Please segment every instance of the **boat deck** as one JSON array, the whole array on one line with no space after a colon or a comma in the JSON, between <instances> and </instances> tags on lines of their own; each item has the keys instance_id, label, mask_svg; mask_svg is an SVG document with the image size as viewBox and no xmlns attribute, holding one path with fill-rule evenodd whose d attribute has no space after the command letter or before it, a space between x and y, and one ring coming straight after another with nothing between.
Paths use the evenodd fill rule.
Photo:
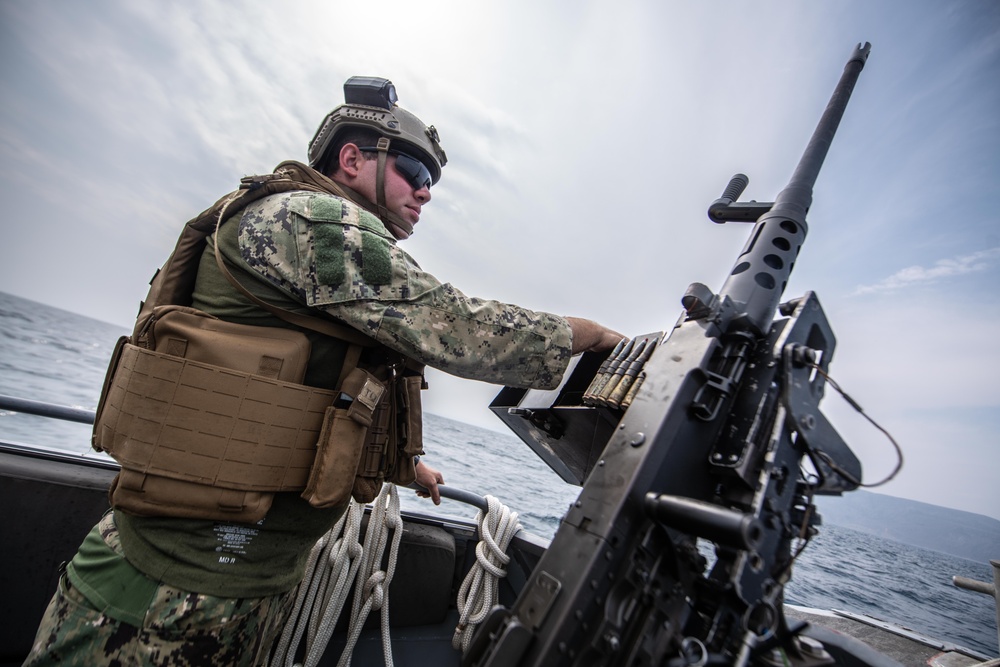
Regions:
<instances>
[{"instance_id":1,"label":"boat deck","mask_svg":"<svg viewBox=\"0 0 1000 667\"><path fill-rule=\"evenodd\" d=\"M786 605L785 612L790 624L795 620L808 622L813 628L805 633L824 642L827 632L853 638L871 647L877 648L879 653L907 667L967 667L986 664L994 666L1000 665L1000 660L993 660L970 649L933 639L899 626L859 614L841 611L829 611Z\"/></svg>"}]
</instances>

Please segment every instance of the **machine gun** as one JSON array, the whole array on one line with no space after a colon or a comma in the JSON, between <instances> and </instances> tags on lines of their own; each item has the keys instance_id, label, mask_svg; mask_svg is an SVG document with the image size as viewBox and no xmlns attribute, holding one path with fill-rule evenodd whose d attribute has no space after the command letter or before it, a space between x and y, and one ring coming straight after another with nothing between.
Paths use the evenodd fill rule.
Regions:
<instances>
[{"instance_id":1,"label":"machine gun","mask_svg":"<svg viewBox=\"0 0 1000 667\"><path fill-rule=\"evenodd\" d=\"M590 354L579 357L559 388L551 391L503 389L490 407L564 479L584 486L512 609L495 608L465 656L465 664L495 667L574 665L766 665L779 649L792 664L832 664L821 647L801 640L785 621L782 595L796 556L819 524L812 501L815 494L839 495L860 485L861 464L819 410L836 339L813 292L779 305L781 295L807 233L806 217L816 179L870 49L868 43L856 46L830 101L788 185L771 203L737 202L749 180L737 174L708 212L713 221L757 221L750 237L718 295L703 284L691 284L682 300L684 312L672 330L638 337L606 359ZM715 547L712 567L698 545Z\"/></svg>"}]
</instances>

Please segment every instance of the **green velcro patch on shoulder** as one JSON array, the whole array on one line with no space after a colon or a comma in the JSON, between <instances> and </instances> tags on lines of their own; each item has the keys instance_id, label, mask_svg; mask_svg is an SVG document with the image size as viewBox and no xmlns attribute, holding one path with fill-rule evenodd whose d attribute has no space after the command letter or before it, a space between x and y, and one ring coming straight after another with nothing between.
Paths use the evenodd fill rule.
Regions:
<instances>
[{"instance_id":1,"label":"green velcro patch on shoulder","mask_svg":"<svg viewBox=\"0 0 1000 667\"><path fill-rule=\"evenodd\" d=\"M343 202L340 200L331 196L315 195L309 198L308 207L308 217L314 221L320 221L341 222L343 215Z\"/></svg>"},{"instance_id":2,"label":"green velcro patch on shoulder","mask_svg":"<svg viewBox=\"0 0 1000 667\"><path fill-rule=\"evenodd\" d=\"M384 239L373 233L362 230L362 256L363 260L362 275L365 282L371 285L382 285L390 283L392 275L392 263L389 243Z\"/></svg>"},{"instance_id":3,"label":"green velcro patch on shoulder","mask_svg":"<svg viewBox=\"0 0 1000 667\"><path fill-rule=\"evenodd\" d=\"M343 283L345 279L345 236L342 226L337 224L319 224L313 226L315 241L314 253L316 266L317 282L323 285L338 285Z\"/></svg>"},{"instance_id":4,"label":"green velcro patch on shoulder","mask_svg":"<svg viewBox=\"0 0 1000 667\"><path fill-rule=\"evenodd\" d=\"M361 229L370 231L382 236L389 236L388 231L379 218L368 211L358 208L358 225Z\"/></svg>"}]
</instances>

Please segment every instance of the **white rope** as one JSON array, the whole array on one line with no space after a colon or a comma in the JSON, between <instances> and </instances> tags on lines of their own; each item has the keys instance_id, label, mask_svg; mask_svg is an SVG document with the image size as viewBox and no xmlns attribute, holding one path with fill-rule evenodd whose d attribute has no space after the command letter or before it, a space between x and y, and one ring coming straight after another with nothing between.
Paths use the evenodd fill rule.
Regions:
<instances>
[{"instance_id":1,"label":"white rope","mask_svg":"<svg viewBox=\"0 0 1000 667\"><path fill-rule=\"evenodd\" d=\"M338 663L338 667L349 667L352 653L369 613L373 610L380 610L384 660L386 667L393 667L389 623L388 589L394 573L401 538L403 533L398 493L394 484L385 483L374 503L365 537L362 562L355 587L354 600L346 645ZM387 570L381 570L381 561L389 539L389 531L393 531Z\"/></svg>"},{"instance_id":2,"label":"white rope","mask_svg":"<svg viewBox=\"0 0 1000 667\"><path fill-rule=\"evenodd\" d=\"M383 650L387 667L392 667L391 641L389 626L388 588L394 573L402 532L399 500L395 485L386 483L374 502L363 546L359 542L363 506L351 499L348 509L335 526L315 544L311 552L293 610L270 663L271 667L293 667L296 651L305 634L305 660L301 667L315 667L323 655L353 585L355 590L347 642L337 667L349 667L352 653L370 610L381 610ZM393 531L387 570L379 569L391 531Z\"/></svg>"},{"instance_id":3,"label":"white rope","mask_svg":"<svg viewBox=\"0 0 1000 667\"><path fill-rule=\"evenodd\" d=\"M476 548L476 561L465 578L459 591L457 601L460 617L452 642L454 648L465 653L471 643L475 627L485 619L490 610L498 602L498 580L507 575L504 567L511 558L505 554L512 537L523 527L517 520L518 514L512 511L493 496L487 495L488 512L479 511L476 520L479 525L480 541Z\"/></svg>"},{"instance_id":4,"label":"white rope","mask_svg":"<svg viewBox=\"0 0 1000 667\"><path fill-rule=\"evenodd\" d=\"M351 500L349 511L351 515L347 525L349 529L340 540L336 541L331 549L325 562L328 566L322 579L321 593L310 617L309 626L309 638L304 667L313 667L318 664L334 631L362 561L363 549L359 543L360 528L363 506Z\"/></svg>"},{"instance_id":5,"label":"white rope","mask_svg":"<svg viewBox=\"0 0 1000 667\"><path fill-rule=\"evenodd\" d=\"M347 517L346 511L336 525L315 544L308 559L303 580L299 585L294 605L270 662L270 667L291 667L295 652L305 628L305 624L317 592L320 581L316 576L318 562L322 560L328 544L342 528Z\"/></svg>"},{"instance_id":6,"label":"white rope","mask_svg":"<svg viewBox=\"0 0 1000 667\"><path fill-rule=\"evenodd\" d=\"M316 543L309 556L304 577L299 587L295 604L270 663L271 667L292 667L297 649L304 635L306 636L305 665L311 667L317 664L335 627L359 566L362 549L359 538L363 506L351 500L348 508L334 527Z\"/></svg>"},{"instance_id":7,"label":"white rope","mask_svg":"<svg viewBox=\"0 0 1000 667\"><path fill-rule=\"evenodd\" d=\"M299 587L294 607L270 663L271 667L315 667L325 651L352 587L354 596L346 643L337 667L349 667L353 652L368 616L372 610L380 610L383 651L386 667L393 667L389 621L388 589L394 574L403 530L398 493L395 485L386 483L373 504L363 546L359 543L361 519L365 507L351 500L346 512L332 529L318 541L311 551L303 580ZM460 617L452 642L455 649L467 652L477 625L481 623L498 600L498 580L506 575L505 567L511 559L505 554L512 538L523 527L517 520L518 515L492 496L486 496L488 510L477 513L480 540L476 548L476 561L463 581L457 600ZM305 662L300 666L294 664L294 658L304 634L305 638ZM386 571L380 568L387 545L390 549Z\"/></svg>"}]
</instances>

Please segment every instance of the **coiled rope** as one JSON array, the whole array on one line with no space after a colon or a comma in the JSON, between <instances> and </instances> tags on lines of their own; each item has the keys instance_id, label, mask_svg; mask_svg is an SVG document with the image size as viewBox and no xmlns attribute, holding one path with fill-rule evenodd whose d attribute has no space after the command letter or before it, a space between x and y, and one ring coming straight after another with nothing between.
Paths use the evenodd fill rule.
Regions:
<instances>
[{"instance_id":1,"label":"coiled rope","mask_svg":"<svg viewBox=\"0 0 1000 667\"><path fill-rule=\"evenodd\" d=\"M465 653L471 643L476 626L481 623L498 600L498 580L506 575L505 567L511 558L505 553L512 538L523 527L517 520L518 514L512 511L493 496L486 495L488 511L479 510L476 521L479 526L480 540L476 548L476 561L465 578L459 590L457 604L461 615L452 640L453 647Z\"/></svg>"},{"instance_id":2,"label":"coiled rope","mask_svg":"<svg viewBox=\"0 0 1000 667\"><path fill-rule=\"evenodd\" d=\"M387 592L395 567L402 530L398 494L394 485L386 483L374 502L363 546L359 542L361 522L365 507L352 499L346 512L330 531L320 539L312 549L290 618L283 631L270 663L271 667L293 667L295 655L304 635L306 643L303 667L315 667L323 654L353 586L355 594L348 634L348 640L337 667L347 667L367 616L373 610L381 610L383 649L387 667L393 666L389 632ZM393 532L387 571L379 570L390 530Z\"/></svg>"},{"instance_id":3,"label":"coiled rope","mask_svg":"<svg viewBox=\"0 0 1000 667\"><path fill-rule=\"evenodd\" d=\"M271 667L292 667L296 649L306 634L306 657L304 665L311 667L317 663L336 624L360 564L361 546L358 542L363 507L352 500L347 510L334 527L316 543L310 554L303 581L300 585L293 610L281 636L271 663Z\"/></svg>"},{"instance_id":4,"label":"coiled rope","mask_svg":"<svg viewBox=\"0 0 1000 667\"><path fill-rule=\"evenodd\" d=\"M366 532L362 563L357 580L347 642L337 667L346 667L350 665L351 655L370 611L381 610L381 623L383 650L386 667L393 667L389 619L388 588L394 574L402 532L402 525L398 493L394 484L386 483L375 501ZM392 534L387 570L380 570L383 555L389 540L390 530Z\"/></svg>"},{"instance_id":5,"label":"coiled rope","mask_svg":"<svg viewBox=\"0 0 1000 667\"><path fill-rule=\"evenodd\" d=\"M315 667L323 655L353 586L355 592L345 646L337 667L349 667L352 654L370 611L381 611L381 630L385 665L393 666L389 626L388 588L394 573L403 530L398 493L395 485L386 483L373 504L363 547L359 541L364 506L352 500L340 520L312 549L290 618L283 631L270 663L270 667ZM511 560L506 551L513 537L523 526L516 520L519 515L488 494L486 511L480 509L476 517L480 538L476 548L476 562L467 574L460 588L457 601L460 617L451 643L456 650L467 651L476 628L498 602L498 581L507 574L504 568ZM302 664L294 664L294 657L305 636L305 658ZM387 569L381 571L380 567L387 545L389 549Z\"/></svg>"}]
</instances>

